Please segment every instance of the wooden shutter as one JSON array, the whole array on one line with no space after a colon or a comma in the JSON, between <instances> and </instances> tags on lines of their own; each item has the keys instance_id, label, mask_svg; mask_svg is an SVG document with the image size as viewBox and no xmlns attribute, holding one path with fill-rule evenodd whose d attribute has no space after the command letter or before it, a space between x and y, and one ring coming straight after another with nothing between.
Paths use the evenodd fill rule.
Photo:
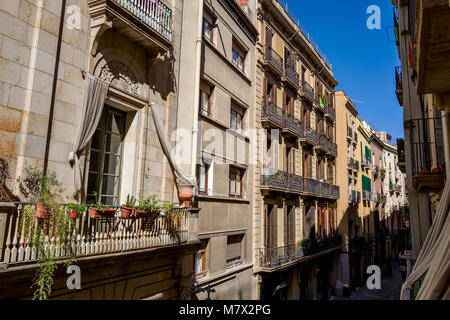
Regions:
<instances>
[{"instance_id":1,"label":"wooden shutter","mask_svg":"<svg viewBox=\"0 0 450 320\"><path fill-rule=\"evenodd\" d=\"M264 233L265 231L264 240L264 245L265 247L269 247L270 229L269 230L270 222L269 218L270 218L269 208L268 204L265 204L264 207L264 222L263 220L264 226Z\"/></svg>"},{"instance_id":2,"label":"wooden shutter","mask_svg":"<svg viewBox=\"0 0 450 320\"><path fill-rule=\"evenodd\" d=\"M283 100L282 109L286 111L287 111L287 95L285 91L283 91Z\"/></svg>"},{"instance_id":3,"label":"wooden shutter","mask_svg":"<svg viewBox=\"0 0 450 320\"><path fill-rule=\"evenodd\" d=\"M271 248L275 248L278 246L277 243L277 235L278 231L277 220L277 214L278 206L276 205L275 204L272 208L270 215L270 237L269 241L270 245L269 247Z\"/></svg>"},{"instance_id":4,"label":"wooden shutter","mask_svg":"<svg viewBox=\"0 0 450 320\"><path fill-rule=\"evenodd\" d=\"M272 89L273 91L273 100L274 104L278 106L277 97L277 86L278 85L274 84Z\"/></svg>"},{"instance_id":5,"label":"wooden shutter","mask_svg":"<svg viewBox=\"0 0 450 320\"><path fill-rule=\"evenodd\" d=\"M295 211L296 207L294 206L292 206L289 211L288 216L289 214L288 220L289 228L288 226L289 232L289 236L288 241L289 245L291 245L295 244Z\"/></svg>"},{"instance_id":6,"label":"wooden shutter","mask_svg":"<svg viewBox=\"0 0 450 320\"><path fill-rule=\"evenodd\" d=\"M267 103L268 101L268 81L266 77L265 77L263 81L263 88L264 86L263 91L264 89L263 94L263 101Z\"/></svg>"},{"instance_id":7,"label":"wooden shutter","mask_svg":"<svg viewBox=\"0 0 450 320\"><path fill-rule=\"evenodd\" d=\"M289 230L288 227L288 207L286 206L284 206L284 233L283 231L284 237L284 244L285 246L289 244L288 241L289 240L288 237Z\"/></svg>"},{"instance_id":8,"label":"wooden shutter","mask_svg":"<svg viewBox=\"0 0 450 320\"><path fill-rule=\"evenodd\" d=\"M227 260L238 258L240 258L242 253L242 235L236 235L234 236L230 236L228 237L227 246Z\"/></svg>"}]
</instances>

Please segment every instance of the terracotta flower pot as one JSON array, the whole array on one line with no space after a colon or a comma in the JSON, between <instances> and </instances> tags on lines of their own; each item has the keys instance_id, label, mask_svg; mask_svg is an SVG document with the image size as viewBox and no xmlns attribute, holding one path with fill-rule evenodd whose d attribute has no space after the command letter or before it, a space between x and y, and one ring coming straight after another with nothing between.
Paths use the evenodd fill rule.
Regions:
<instances>
[{"instance_id":1,"label":"terracotta flower pot","mask_svg":"<svg viewBox=\"0 0 450 320\"><path fill-rule=\"evenodd\" d=\"M159 211L137 211L137 209L134 213L134 217L137 218L155 218L159 216Z\"/></svg>"},{"instance_id":2,"label":"terracotta flower pot","mask_svg":"<svg viewBox=\"0 0 450 320\"><path fill-rule=\"evenodd\" d=\"M130 208L123 206L122 205L121 210L122 218L133 218L135 214L134 215L135 210L134 208Z\"/></svg>"},{"instance_id":3,"label":"terracotta flower pot","mask_svg":"<svg viewBox=\"0 0 450 320\"><path fill-rule=\"evenodd\" d=\"M99 209L91 207L89 209L89 216L92 218L106 217L110 217L110 218L115 216L116 209L112 208L105 208Z\"/></svg>"},{"instance_id":4,"label":"terracotta flower pot","mask_svg":"<svg viewBox=\"0 0 450 320\"><path fill-rule=\"evenodd\" d=\"M179 197L182 202L181 207L191 207L192 205L192 199L194 195L194 186L192 185L179 185L178 187Z\"/></svg>"},{"instance_id":5,"label":"terracotta flower pot","mask_svg":"<svg viewBox=\"0 0 450 320\"><path fill-rule=\"evenodd\" d=\"M77 219L78 217L78 212L76 210L72 209L71 209L69 213L70 213L70 217L73 219Z\"/></svg>"},{"instance_id":6,"label":"terracotta flower pot","mask_svg":"<svg viewBox=\"0 0 450 320\"><path fill-rule=\"evenodd\" d=\"M36 204L35 211L35 216L40 219L44 219L48 218L48 207L42 205Z\"/></svg>"}]
</instances>

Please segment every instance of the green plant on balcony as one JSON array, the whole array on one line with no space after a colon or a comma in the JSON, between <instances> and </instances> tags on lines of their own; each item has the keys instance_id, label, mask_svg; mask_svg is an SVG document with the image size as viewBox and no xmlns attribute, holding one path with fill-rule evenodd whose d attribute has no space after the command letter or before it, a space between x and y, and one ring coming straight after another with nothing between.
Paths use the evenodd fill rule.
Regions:
<instances>
[{"instance_id":1,"label":"green plant on balcony","mask_svg":"<svg viewBox=\"0 0 450 320\"><path fill-rule=\"evenodd\" d=\"M385 168L381 168L380 171L380 175L384 176L386 172L386 169Z\"/></svg>"}]
</instances>

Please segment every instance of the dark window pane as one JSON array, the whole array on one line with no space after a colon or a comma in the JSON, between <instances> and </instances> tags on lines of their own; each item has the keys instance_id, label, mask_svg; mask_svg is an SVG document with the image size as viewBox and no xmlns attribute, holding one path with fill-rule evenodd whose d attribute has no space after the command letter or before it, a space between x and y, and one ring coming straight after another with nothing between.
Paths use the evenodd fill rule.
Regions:
<instances>
[{"instance_id":1,"label":"dark window pane","mask_svg":"<svg viewBox=\"0 0 450 320\"><path fill-rule=\"evenodd\" d=\"M94 171L98 172L99 171L100 161L100 156L98 151L91 150L90 158L89 171Z\"/></svg>"},{"instance_id":2,"label":"dark window pane","mask_svg":"<svg viewBox=\"0 0 450 320\"><path fill-rule=\"evenodd\" d=\"M103 172L105 173L112 174L117 174L118 176L119 171L120 157L118 156L105 154L104 163L104 168Z\"/></svg>"},{"instance_id":3,"label":"dark window pane","mask_svg":"<svg viewBox=\"0 0 450 320\"><path fill-rule=\"evenodd\" d=\"M113 197L110 197L102 196L102 198L101 202L106 205L113 206L114 206L116 201L114 200L117 198Z\"/></svg>"},{"instance_id":4,"label":"dark window pane","mask_svg":"<svg viewBox=\"0 0 450 320\"><path fill-rule=\"evenodd\" d=\"M102 190L101 193L103 195L109 195L114 196L116 193L116 189L118 182L118 177L108 176L103 176Z\"/></svg>"},{"instance_id":5,"label":"dark window pane","mask_svg":"<svg viewBox=\"0 0 450 320\"><path fill-rule=\"evenodd\" d=\"M103 136L102 131L101 131L97 129L93 136L91 144L91 148L95 149L100 150L102 146L102 138Z\"/></svg>"},{"instance_id":6,"label":"dark window pane","mask_svg":"<svg viewBox=\"0 0 450 320\"><path fill-rule=\"evenodd\" d=\"M88 194L93 194L93 192L97 192L98 191L98 187L97 178L98 176L99 175L90 173L88 179Z\"/></svg>"},{"instance_id":7,"label":"dark window pane","mask_svg":"<svg viewBox=\"0 0 450 320\"><path fill-rule=\"evenodd\" d=\"M121 140L121 136L112 134L107 134L106 137L106 151L109 152L116 154L120 154Z\"/></svg>"},{"instance_id":8,"label":"dark window pane","mask_svg":"<svg viewBox=\"0 0 450 320\"><path fill-rule=\"evenodd\" d=\"M109 131L120 135L123 133L122 126L123 117L121 115L110 113L108 113L108 122L107 131Z\"/></svg>"}]
</instances>

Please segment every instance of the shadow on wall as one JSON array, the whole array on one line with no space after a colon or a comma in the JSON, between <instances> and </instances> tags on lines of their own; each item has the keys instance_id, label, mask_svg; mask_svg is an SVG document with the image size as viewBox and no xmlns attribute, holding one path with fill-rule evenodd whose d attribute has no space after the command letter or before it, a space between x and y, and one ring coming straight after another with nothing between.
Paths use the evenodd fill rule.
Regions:
<instances>
[{"instance_id":1,"label":"shadow on wall","mask_svg":"<svg viewBox=\"0 0 450 320\"><path fill-rule=\"evenodd\" d=\"M169 94L177 92L177 86L175 72L175 65L176 59L172 48L167 54L150 59L148 70L148 78L150 89L160 94L161 98L166 101Z\"/></svg>"},{"instance_id":2,"label":"shadow on wall","mask_svg":"<svg viewBox=\"0 0 450 320\"><path fill-rule=\"evenodd\" d=\"M6 179L8 179L9 175L9 165L7 161L3 158L0 158L0 202L4 202L17 201L18 199L8 188L6 185Z\"/></svg>"}]
</instances>

